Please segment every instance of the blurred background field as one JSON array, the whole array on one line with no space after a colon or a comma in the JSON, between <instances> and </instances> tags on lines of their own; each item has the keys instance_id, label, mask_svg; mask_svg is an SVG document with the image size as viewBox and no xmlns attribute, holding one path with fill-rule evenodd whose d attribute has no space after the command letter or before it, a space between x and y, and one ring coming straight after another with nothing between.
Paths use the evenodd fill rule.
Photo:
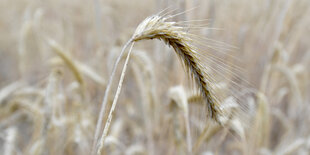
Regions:
<instances>
[{"instance_id":1,"label":"blurred background field","mask_svg":"<svg viewBox=\"0 0 310 155\"><path fill-rule=\"evenodd\" d=\"M170 7L176 13L191 9L173 20L182 21L209 19L202 23L208 26L195 31L203 37L222 42L219 46L223 48L233 46L231 54L240 61L236 61L222 55L221 61L238 65L242 73L237 78L243 79L251 84L242 97L251 105L251 127L246 128L236 122L222 127L205 117L203 108L196 100L184 70L172 48L159 41L143 41L135 45L121 94L102 154L188 154L188 140L190 136L193 154L299 154L306 155L310 153L310 69L310 0L141 0L94 0L90 1L74 0L0 0L0 154L10 155L27 154L82 154L90 154L92 147L96 125L103 96L113 66L121 48L132 35L138 24L147 17ZM114 81L113 88L115 92L119 75ZM190 135L185 125L188 120L190 125ZM212 67L219 64L209 62ZM110 96L111 103L114 92Z\"/></svg>"}]
</instances>

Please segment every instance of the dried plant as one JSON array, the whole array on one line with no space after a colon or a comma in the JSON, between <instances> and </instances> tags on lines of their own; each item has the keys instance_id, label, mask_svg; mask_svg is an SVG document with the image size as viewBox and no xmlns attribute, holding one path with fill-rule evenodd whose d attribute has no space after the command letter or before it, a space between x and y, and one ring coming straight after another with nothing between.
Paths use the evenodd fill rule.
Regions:
<instances>
[{"instance_id":1,"label":"dried plant","mask_svg":"<svg viewBox=\"0 0 310 155\"><path fill-rule=\"evenodd\" d=\"M42 3L35 0L1 0L0 6L0 154L8 155L12 154L65 154L69 155L100 154L216 154L310 154L309 122L310 102L310 72L307 68L310 64L309 27L310 0L304 0L266 0L260 1L236 0L224 1L208 0L160 0L102 1L96 0L85 3L81 0L47 0ZM168 8L157 14L151 14L164 8ZM152 15L144 20L146 14Z\"/></svg>"},{"instance_id":2,"label":"dried plant","mask_svg":"<svg viewBox=\"0 0 310 155\"><path fill-rule=\"evenodd\" d=\"M97 126L95 137L95 142L98 138L98 135L100 130L103 114L106 104L110 89L110 86L114 77L117 66L122 57L125 50L127 46L131 44L130 49L127 55L113 102L105 125L103 131L101 138L98 141L93 144L97 144L97 154L101 154L105 138L109 129L110 124L112 119L112 115L116 105L123 81L128 63L130 54L133 47L134 43L143 40L154 39L158 39L163 41L167 44L172 47L182 62L186 70L189 75L194 81L200 92L201 97L203 98L205 103L208 110L207 116L208 116L218 123L223 125L227 123L231 116L231 111L223 110L223 107L221 107L221 100L218 95L214 93L216 86L212 77L208 72L207 67L203 65L201 58L203 56L199 52L199 48L194 46L195 40L192 39L193 35L187 32L188 27L184 26L178 26L181 24L177 22L173 22L167 21L174 16L161 16L160 14L156 14L147 18L140 23L132 37L126 44L122 50L121 53L116 62L113 69L108 86L106 90L100 114L98 121ZM188 137L189 143L188 141L189 148L189 152L191 152L191 143ZM189 125L187 125L188 131L189 129ZM93 151L95 148L93 146Z\"/></svg>"}]
</instances>

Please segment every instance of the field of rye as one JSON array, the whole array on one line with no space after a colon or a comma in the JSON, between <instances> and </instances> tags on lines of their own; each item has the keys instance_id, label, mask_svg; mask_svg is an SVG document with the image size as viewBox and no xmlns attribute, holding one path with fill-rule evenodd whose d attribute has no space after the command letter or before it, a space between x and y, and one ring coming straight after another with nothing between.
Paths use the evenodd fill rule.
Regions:
<instances>
[{"instance_id":1,"label":"field of rye","mask_svg":"<svg viewBox=\"0 0 310 155\"><path fill-rule=\"evenodd\" d=\"M228 155L310 155L310 0L109 0L0 0L0 155L122 155Z\"/></svg>"}]
</instances>

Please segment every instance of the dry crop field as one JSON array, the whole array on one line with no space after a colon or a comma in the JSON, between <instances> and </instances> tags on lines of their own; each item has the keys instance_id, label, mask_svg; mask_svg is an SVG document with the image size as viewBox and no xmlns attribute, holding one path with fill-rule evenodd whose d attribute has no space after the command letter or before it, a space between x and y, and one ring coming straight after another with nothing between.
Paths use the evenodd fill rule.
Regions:
<instances>
[{"instance_id":1,"label":"dry crop field","mask_svg":"<svg viewBox=\"0 0 310 155\"><path fill-rule=\"evenodd\" d=\"M118 154L135 155L146 154L155 155L159 154L176 155L188 154L207 155L227 154L240 155L280 155L293 154L308 155L310 151L310 25L310 0L109 0L44 0L0 0L0 154L7 155L49 155L95 155L99 154L110 155Z\"/></svg>"}]
</instances>

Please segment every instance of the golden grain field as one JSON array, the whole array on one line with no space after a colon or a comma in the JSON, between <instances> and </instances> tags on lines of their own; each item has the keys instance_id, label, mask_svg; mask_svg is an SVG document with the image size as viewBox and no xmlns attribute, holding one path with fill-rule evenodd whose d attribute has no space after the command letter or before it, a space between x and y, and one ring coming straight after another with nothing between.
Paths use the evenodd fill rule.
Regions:
<instances>
[{"instance_id":1,"label":"golden grain field","mask_svg":"<svg viewBox=\"0 0 310 155\"><path fill-rule=\"evenodd\" d=\"M257 155L310 155L310 0L119 0L44 0L0 0L0 154L7 155L138 155Z\"/></svg>"}]
</instances>

